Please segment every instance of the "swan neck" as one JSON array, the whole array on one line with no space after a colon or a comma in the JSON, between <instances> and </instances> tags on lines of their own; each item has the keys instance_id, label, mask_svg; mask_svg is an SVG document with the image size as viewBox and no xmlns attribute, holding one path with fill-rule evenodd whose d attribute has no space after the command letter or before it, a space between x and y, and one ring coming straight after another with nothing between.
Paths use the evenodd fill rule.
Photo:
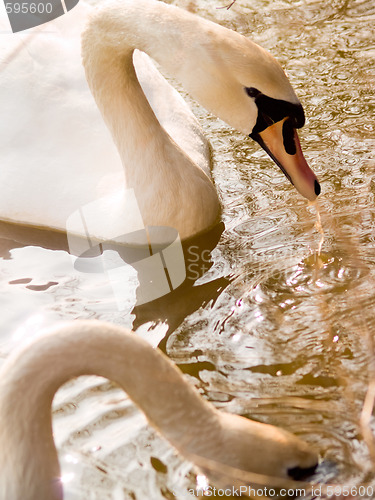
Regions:
<instances>
[{"instance_id":1,"label":"swan neck","mask_svg":"<svg viewBox=\"0 0 375 500\"><path fill-rule=\"evenodd\" d=\"M88 84L118 149L124 170L125 187L133 189L144 224L170 226L178 231L182 240L207 229L215 223L220 210L220 206L216 191L209 177L169 135L159 122L139 83L133 61L134 49L142 50L158 62L171 76L175 76L185 85L184 78L178 77L179 67L186 54L191 57L184 32L189 24L189 30L196 30L197 17L162 2L143 0L124 0L98 10L92 17L82 36L82 58ZM183 126L178 133L184 133Z\"/></svg>"},{"instance_id":2,"label":"swan neck","mask_svg":"<svg viewBox=\"0 0 375 500\"><path fill-rule=\"evenodd\" d=\"M157 2L143 0L139 1L114 2L109 8L98 9L82 35L82 58L88 84L105 121L112 134L123 164L127 186L136 190L140 187L144 188L146 178L149 185L157 185L163 174L171 175L170 165L173 160L173 150L178 148L160 124L146 97L138 80L133 61L134 50L138 49L155 58L164 67L169 63L168 56L163 50L171 41L165 39L170 37L169 29L160 37L160 17L165 15L165 6ZM173 44L178 46L178 40L174 39ZM154 19L158 16L159 23Z\"/></svg>"}]
</instances>

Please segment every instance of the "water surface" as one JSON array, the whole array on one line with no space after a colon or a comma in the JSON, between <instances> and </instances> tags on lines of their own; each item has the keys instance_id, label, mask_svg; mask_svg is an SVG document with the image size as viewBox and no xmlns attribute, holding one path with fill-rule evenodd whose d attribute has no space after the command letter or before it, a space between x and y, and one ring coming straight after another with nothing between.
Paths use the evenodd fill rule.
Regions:
<instances>
[{"instance_id":1,"label":"water surface","mask_svg":"<svg viewBox=\"0 0 375 500\"><path fill-rule=\"evenodd\" d=\"M193 104L211 140L215 162L214 177L223 201L225 228L215 249L204 257L206 268L199 278L158 303L134 310L134 294L119 312L109 283L102 275L77 272L66 252L2 240L0 355L2 360L16 346L57 321L91 317L138 329L137 333L162 347L206 398L222 409L286 428L319 448L323 459L336 465L321 469L319 480L350 486L374 485L373 419L366 428L363 408L370 381L374 380L375 274L374 230L375 226L374 192L373 70L375 9L373 2L344 0L330 3L311 0L292 1L238 0L230 10L216 8L227 4L218 0L174 1L178 4L245 34L271 51L284 66L305 108L307 123L299 134L306 157L322 183L319 206L325 237L320 256L318 252L320 237L316 227L316 207L308 205L291 186L258 146ZM61 455L69 500L188 499L197 479L193 467L178 456L147 424L144 417L121 391L103 378L82 378L63 387L57 395L54 408L55 436ZM197 271L193 257L190 272Z\"/></svg>"}]
</instances>

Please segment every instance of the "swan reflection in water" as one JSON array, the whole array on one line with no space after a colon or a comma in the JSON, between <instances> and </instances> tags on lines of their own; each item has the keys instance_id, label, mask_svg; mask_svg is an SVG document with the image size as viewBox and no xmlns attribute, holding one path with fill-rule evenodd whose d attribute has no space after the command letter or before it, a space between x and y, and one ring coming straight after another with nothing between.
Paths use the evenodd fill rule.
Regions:
<instances>
[{"instance_id":1,"label":"swan reflection in water","mask_svg":"<svg viewBox=\"0 0 375 500\"><path fill-rule=\"evenodd\" d=\"M165 323L168 328L160 342L159 347L163 350L170 334L181 324L186 317L211 301L214 303L218 297L225 289L232 279L231 275L224 276L220 273L218 277L207 279L203 283L195 284L198 279L207 274L212 265L211 252L216 246L224 229L224 223L219 223L209 231L197 237L182 242L184 271L185 279L179 286L154 300L140 304L137 300L137 291L140 287L147 288L149 284L149 277L146 272L143 276L145 281L141 283L138 276L131 282L127 281L121 289L118 302L122 303L129 302L133 304L130 314L134 315L133 328L136 329L146 323ZM33 228L24 228L11 224L0 223L1 245L3 249L2 256L14 249L27 245L35 245L44 248L69 251L67 235ZM103 254L103 247L97 245L89 252L75 260L71 268L82 272L82 278L87 273L96 273L101 272L105 278L105 264L101 258ZM117 253L116 265L131 268L131 263L143 260L145 249L129 248L115 242L109 242L106 248Z\"/></svg>"}]
</instances>

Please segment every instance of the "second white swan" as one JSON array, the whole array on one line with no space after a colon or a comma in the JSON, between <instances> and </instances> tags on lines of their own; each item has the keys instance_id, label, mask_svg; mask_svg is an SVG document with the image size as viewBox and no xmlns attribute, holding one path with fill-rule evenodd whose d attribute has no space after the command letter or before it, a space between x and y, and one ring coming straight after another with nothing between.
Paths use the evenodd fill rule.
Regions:
<instances>
[{"instance_id":1,"label":"second white swan","mask_svg":"<svg viewBox=\"0 0 375 500\"><path fill-rule=\"evenodd\" d=\"M61 500L63 495L58 458L53 440L51 418L51 406L54 395L58 388L72 377L91 374L105 377L119 384L127 393L134 403L142 409L150 422L179 452L190 460L195 456L243 470L274 476L286 477L298 471L313 469L317 463L317 455L307 444L288 432L269 425L256 422L236 415L220 412L202 398L197 391L166 356L133 333L114 325L93 320L73 322L38 339L12 355L5 363L0 371L0 500Z\"/></svg>"}]
</instances>

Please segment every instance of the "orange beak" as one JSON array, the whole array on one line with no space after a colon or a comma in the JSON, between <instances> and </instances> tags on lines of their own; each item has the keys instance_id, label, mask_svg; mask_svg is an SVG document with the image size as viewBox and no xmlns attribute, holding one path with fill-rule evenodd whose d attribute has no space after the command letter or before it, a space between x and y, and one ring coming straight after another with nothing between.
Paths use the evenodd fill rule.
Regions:
<instances>
[{"instance_id":1,"label":"orange beak","mask_svg":"<svg viewBox=\"0 0 375 500\"><path fill-rule=\"evenodd\" d=\"M297 132L288 122L288 117L269 126L263 131L250 136L255 139L269 155L280 168L295 187L304 197L313 202L321 192L320 185L315 175L308 165L302 152Z\"/></svg>"}]
</instances>

